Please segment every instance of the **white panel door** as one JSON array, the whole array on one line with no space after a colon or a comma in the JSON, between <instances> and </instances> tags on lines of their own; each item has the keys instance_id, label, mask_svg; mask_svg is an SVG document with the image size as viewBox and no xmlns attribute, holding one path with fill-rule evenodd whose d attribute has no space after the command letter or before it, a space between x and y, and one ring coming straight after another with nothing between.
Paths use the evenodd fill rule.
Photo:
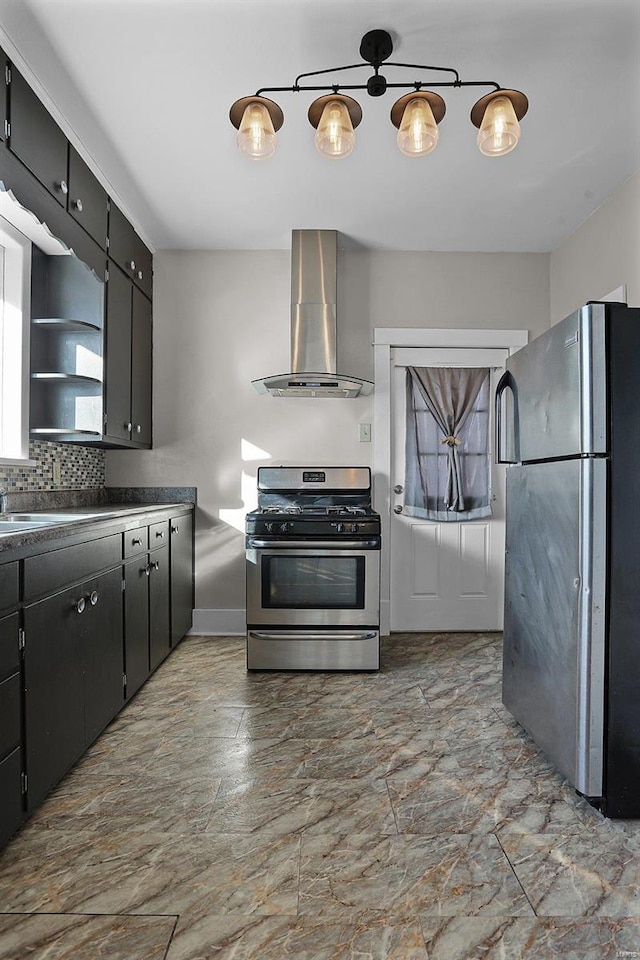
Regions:
<instances>
[{"instance_id":1,"label":"white panel door","mask_svg":"<svg viewBox=\"0 0 640 960\"><path fill-rule=\"evenodd\" d=\"M505 511L505 467L493 464L493 450L491 446L491 494L492 516L465 522L439 522L419 519L396 513L393 509L403 505L403 492L391 496L391 629L395 631L477 631L502 629L503 618ZM405 382L407 366L463 367L491 367L490 397L491 401L489 437L493 445L493 395L509 351L497 349L457 349L399 348L392 351L392 487L404 487L405 457Z\"/></svg>"}]
</instances>

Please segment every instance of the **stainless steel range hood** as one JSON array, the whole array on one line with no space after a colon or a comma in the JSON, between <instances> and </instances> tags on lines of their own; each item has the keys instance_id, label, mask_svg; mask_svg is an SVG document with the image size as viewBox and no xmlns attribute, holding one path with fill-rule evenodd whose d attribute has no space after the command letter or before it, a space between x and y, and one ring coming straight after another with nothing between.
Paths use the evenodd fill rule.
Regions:
<instances>
[{"instance_id":1,"label":"stainless steel range hood","mask_svg":"<svg viewBox=\"0 0 640 960\"><path fill-rule=\"evenodd\" d=\"M293 230L292 234L291 307L291 372L252 381L256 391L278 397L350 398L370 394L373 388L373 382L338 374L336 370L337 320L336 308L337 278L337 230Z\"/></svg>"}]
</instances>

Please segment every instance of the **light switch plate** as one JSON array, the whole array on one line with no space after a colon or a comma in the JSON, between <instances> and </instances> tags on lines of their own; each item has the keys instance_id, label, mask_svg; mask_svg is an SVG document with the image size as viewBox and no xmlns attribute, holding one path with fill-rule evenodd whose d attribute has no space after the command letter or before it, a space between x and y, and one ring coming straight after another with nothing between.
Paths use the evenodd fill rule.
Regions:
<instances>
[{"instance_id":1,"label":"light switch plate","mask_svg":"<svg viewBox=\"0 0 640 960\"><path fill-rule=\"evenodd\" d=\"M55 460L57 461L53 461L52 470L52 480L53 484L59 485L61 482L61 466L60 461Z\"/></svg>"},{"instance_id":2,"label":"light switch plate","mask_svg":"<svg viewBox=\"0 0 640 960\"><path fill-rule=\"evenodd\" d=\"M371 442L371 423L359 423L359 442Z\"/></svg>"}]
</instances>

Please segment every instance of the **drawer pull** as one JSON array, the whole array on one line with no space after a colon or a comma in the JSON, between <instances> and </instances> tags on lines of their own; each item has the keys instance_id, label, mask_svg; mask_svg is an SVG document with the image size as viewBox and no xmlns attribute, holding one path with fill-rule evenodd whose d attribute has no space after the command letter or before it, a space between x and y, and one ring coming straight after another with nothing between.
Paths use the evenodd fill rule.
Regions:
<instances>
[{"instance_id":1,"label":"drawer pull","mask_svg":"<svg viewBox=\"0 0 640 960\"><path fill-rule=\"evenodd\" d=\"M156 531L156 538L164 538L165 535L164 531Z\"/></svg>"},{"instance_id":2,"label":"drawer pull","mask_svg":"<svg viewBox=\"0 0 640 960\"><path fill-rule=\"evenodd\" d=\"M56 185L56 189L60 191L64 195L68 195L68 186L65 180L60 180Z\"/></svg>"},{"instance_id":3,"label":"drawer pull","mask_svg":"<svg viewBox=\"0 0 640 960\"><path fill-rule=\"evenodd\" d=\"M77 200L73 201L73 204L77 211L81 213L83 210L83 205L82 201L79 197Z\"/></svg>"},{"instance_id":4,"label":"drawer pull","mask_svg":"<svg viewBox=\"0 0 640 960\"><path fill-rule=\"evenodd\" d=\"M141 539L136 537L132 539L132 546L140 546L142 545L142 541Z\"/></svg>"},{"instance_id":5,"label":"drawer pull","mask_svg":"<svg viewBox=\"0 0 640 960\"><path fill-rule=\"evenodd\" d=\"M140 569L140 573L144 573L148 578L150 575L151 569L151 565L146 563L145 567L144 567Z\"/></svg>"},{"instance_id":6,"label":"drawer pull","mask_svg":"<svg viewBox=\"0 0 640 960\"><path fill-rule=\"evenodd\" d=\"M90 603L92 606L96 606L99 601L99 596L98 592L95 590L91 592L90 597Z\"/></svg>"},{"instance_id":7,"label":"drawer pull","mask_svg":"<svg viewBox=\"0 0 640 960\"><path fill-rule=\"evenodd\" d=\"M173 526L172 524L171 529L171 533L173 534L177 534L179 531L179 526L177 525Z\"/></svg>"},{"instance_id":8,"label":"drawer pull","mask_svg":"<svg viewBox=\"0 0 640 960\"><path fill-rule=\"evenodd\" d=\"M86 606L86 601L84 597L82 597L74 603L74 607L77 613L81 615L84 611Z\"/></svg>"}]
</instances>

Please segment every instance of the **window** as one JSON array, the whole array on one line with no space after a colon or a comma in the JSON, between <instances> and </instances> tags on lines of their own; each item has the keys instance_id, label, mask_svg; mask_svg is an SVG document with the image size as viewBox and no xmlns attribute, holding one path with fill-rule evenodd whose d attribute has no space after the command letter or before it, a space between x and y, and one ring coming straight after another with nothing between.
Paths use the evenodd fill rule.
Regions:
<instances>
[{"instance_id":1,"label":"window","mask_svg":"<svg viewBox=\"0 0 640 960\"><path fill-rule=\"evenodd\" d=\"M29 420L29 343L31 242L7 220L0 216L0 462L7 463L28 461Z\"/></svg>"}]
</instances>

